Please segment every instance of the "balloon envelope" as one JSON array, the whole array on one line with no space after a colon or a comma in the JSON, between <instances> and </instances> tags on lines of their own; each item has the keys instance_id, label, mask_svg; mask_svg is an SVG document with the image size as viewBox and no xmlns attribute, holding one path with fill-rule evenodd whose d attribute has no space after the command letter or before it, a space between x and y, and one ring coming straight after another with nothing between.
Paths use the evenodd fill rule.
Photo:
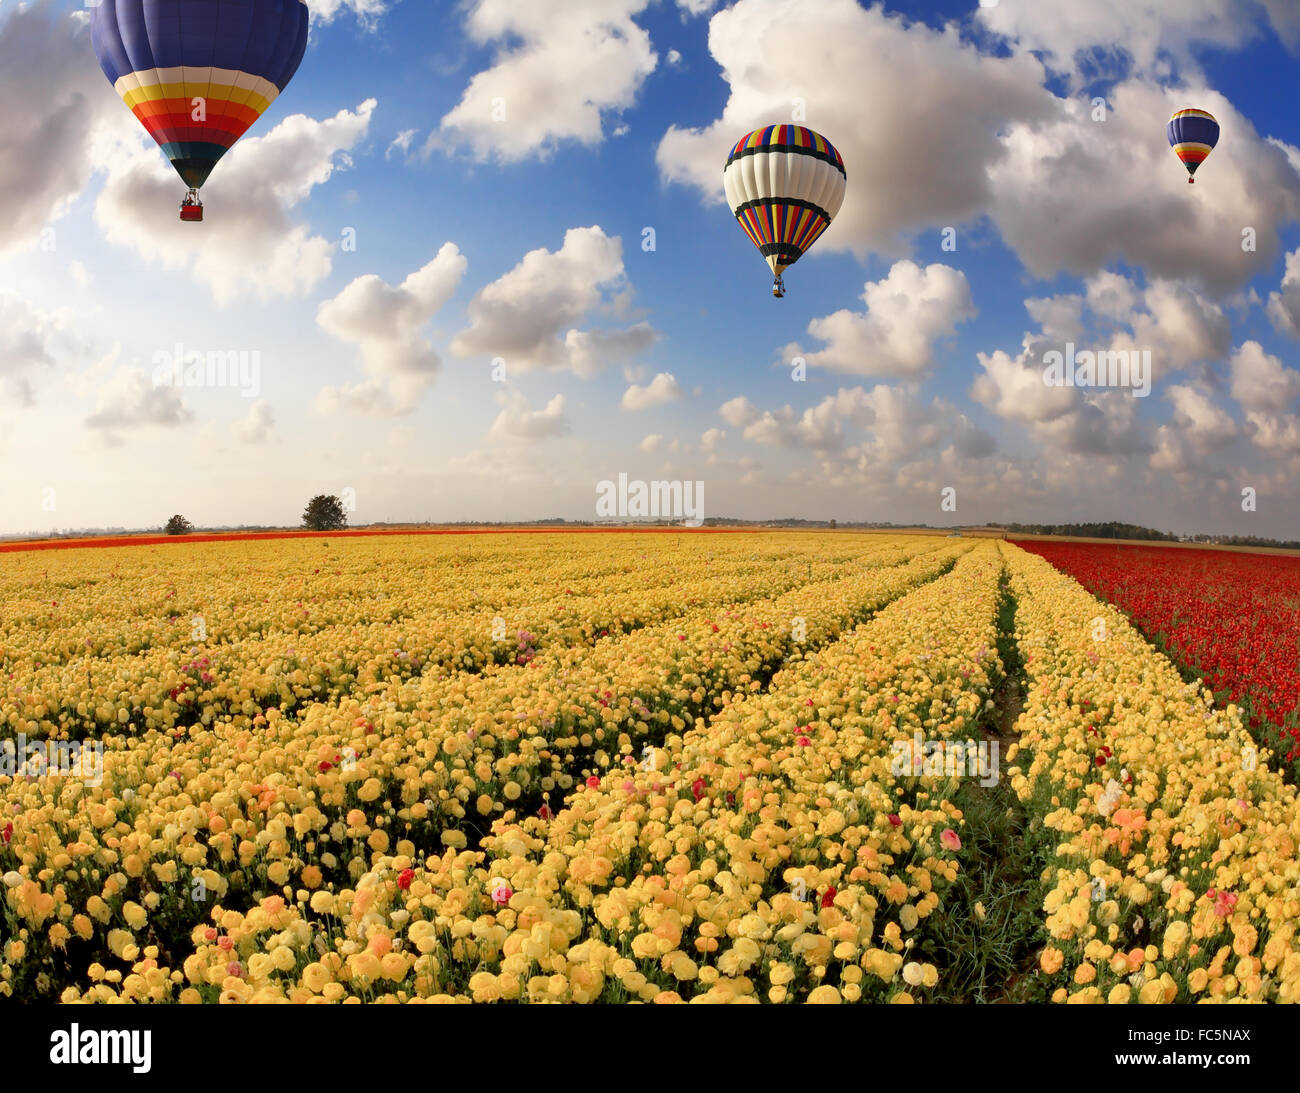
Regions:
<instances>
[{"instance_id":1,"label":"balloon envelope","mask_svg":"<svg viewBox=\"0 0 1300 1093\"><path fill-rule=\"evenodd\" d=\"M724 168L724 186L728 202L744 231L763 255L777 278L812 246L838 212L845 196L846 175L842 158L829 141L811 129L795 125L772 125L750 132L733 147Z\"/></svg>"},{"instance_id":2,"label":"balloon envelope","mask_svg":"<svg viewBox=\"0 0 1300 1093\"><path fill-rule=\"evenodd\" d=\"M202 186L218 161L275 100L297 70L306 49L309 15L305 0L102 0L92 16L92 43L101 67L115 89L164 151L185 184L196 189Z\"/></svg>"},{"instance_id":3,"label":"balloon envelope","mask_svg":"<svg viewBox=\"0 0 1300 1093\"><path fill-rule=\"evenodd\" d=\"M1187 108L1174 113L1167 126L1168 140L1174 152L1192 177L1217 144L1221 132L1215 117L1206 111L1193 108Z\"/></svg>"}]
</instances>

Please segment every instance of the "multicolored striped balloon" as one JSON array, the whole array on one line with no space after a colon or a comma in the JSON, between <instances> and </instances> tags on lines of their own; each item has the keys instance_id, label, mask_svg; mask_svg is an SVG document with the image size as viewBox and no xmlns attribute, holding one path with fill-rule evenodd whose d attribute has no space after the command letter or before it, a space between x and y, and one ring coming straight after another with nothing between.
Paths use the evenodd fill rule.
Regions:
<instances>
[{"instance_id":1,"label":"multicolored striped balloon","mask_svg":"<svg viewBox=\"0 0 1300 1093\"><path fill-rule=\"evenodd\" d=\"M101 0L92 17L92 42L101 67L119 95L161 147L184 182L193 190L201 188L218 161L270 106L296 72L307 46L309 14L305 0Z\"/></svg>"},{"instance_id":2,"label":"multicolored striped balloon","mask_svg":"<svg viewBox=\"0 0 1300 1093\"><path fill-rule=\"evenodd\" d=\"M1190 177L1194 174L1217 144L1221 129L1214 116L1204 110L1188 108L1173 113L1167 127L1168 140L1175 153L1186 168ZM1195 181L1194 176L1189 178L1189 184Z\"/></svg>"},{"instance_id":3,"label":"multicolored striped balloon","mask_svg":"<svg viewBox=\"0 0 1300 1093\"><path fill-rule=\"evenodd\" d=\"M823 233L840 209L846 190L846 173L841 155L822 135L798 125L772 125L750 132L733 147L724 167L724 185L727 199L743 230L767 260L774 275L773 295L784 296L783 271L799 259Z\"/></svg>"}]
</instances>

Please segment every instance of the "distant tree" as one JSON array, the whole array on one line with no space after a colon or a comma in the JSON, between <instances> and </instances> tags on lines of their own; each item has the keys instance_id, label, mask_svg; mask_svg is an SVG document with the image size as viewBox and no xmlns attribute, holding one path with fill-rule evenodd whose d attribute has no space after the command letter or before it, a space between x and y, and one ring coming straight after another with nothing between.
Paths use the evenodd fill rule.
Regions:
<instances>
[{"instance_id":1,"label":"distant tree","mask_svg":"<svg viewBox=\"0 0 1300 1093\"><path fill-rule=\"evenodd\" d=\"M176 514L171 517L167 522L165 526L165 530L168 535L186 535L191 533L194 529L192 523L182 515Z\"/></svg>"},{"instance_id":2,"label":"distant tree","mask_svg":"<svg viewBox=\"0 0 1300 1093\"><path fill-rule=\"evenodd\" d=\"M342 502L337 496L317 495L309 503L303 515L303 524L307 529L317 531L330 531L339 530L347 526L347 516Z\"/></svg>"},{"instance_id":3,"label":"distant tree","mask_svg":"<svg viewBox=\"0 0 1300 1093\"><path fill-rule=\"evenodd\" d=\"M832 518L829 522L829 529L834 531L837 527L837 520Z\"/></svg>"}]
</instances>

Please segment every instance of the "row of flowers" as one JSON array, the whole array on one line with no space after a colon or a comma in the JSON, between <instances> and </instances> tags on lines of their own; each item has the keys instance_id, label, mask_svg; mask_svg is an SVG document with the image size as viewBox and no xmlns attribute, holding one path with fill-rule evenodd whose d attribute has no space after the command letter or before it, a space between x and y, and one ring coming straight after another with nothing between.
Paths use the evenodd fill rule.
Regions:
<instances>
[{"instance_id":1,"label":"row of flowers","mask_svg":"<svg viewBox=\"0 0 1300 1093\"><path fill-rule=\"evenodd\" d=\"M643 758L590 776L554 817L499 817L476 848L454 843L433 854L411 838L377 844L352 887L292 883L246 912L220 906L190 933L191 952L176 969L145 948L135 951L129 972L97 966L91 987L65 992L65 1000L298 1001L791 1001L924 1000L942 975L943 939L931 924L960 868L962 815L952 802L960 776L918 777L896 771L890 744L920 732L933 739L972 737L1001 673L996 646L1000 559L990 543L958 556L953 571L927 583L913 566L909 593L856 628L789 660L764 691L738 686L711 719L675 725Z\"/></svg>"},{"instance_id":2,"label":"row of flowers","mask_svg":"<svg viewBox=\"0 0 1300 1093\"><path fill-rule=\"evenodd\" d=\"M1300 631L1300 556L1130 545L1107 547L1091 544L1034 542L1023 544L1084 584L1089 591L1116 605L1177 661L1201 677L1220 703L1233 702L1243 706L1258 740L1283 752L1293 774L1300 774L1300 664L1296 656L1296 636Z\"/></svg>"},{"instance_id":3,"label":"row of flowers","mask_svg":"<svg viewBox=\"0 0 1300 1093\"><path fill-rule=\"evenodd\" d=\"M1300 858L1300 823L1295 792L1270 765L1276 757L1255 747L1236 706L1216 709L1207 689L1184 683L1173 663L1150 646L1117 609L1100 604L1087 591L1037 557L1015 550L1009 555L1019 640L1030 690L1017 728L1020 736L1012 784L1032 814L1057 840L1045 861L1043 913L1047 941L1038 960L1051 1000L1065 1002L1157 1003L1213 1001L1300 1002Z\"/></svg>"},{"instance_id":4,"label":"row of flowers","mask_svg":"<svg viewBox=\"0 0 1300 1093\"><path fill-rule=\"evenodd\" d=\"M516 561L502 543L461 563L445 540L417 539L415 548L395 542L310 540L280 547L277 556L251 559L232 586L231 546L219 543L186 548L182 574L154 573L127 551L74 551L39 563L64 570L57 578L19 571L6 577L10 585L26 577L16 608L0 625L0 724L31 737L66 739L109 732L170 731L231 716L241 726L271 705L286 711L306 702L335 699L388 679L525 664L542 648L585 644L669 620L697 605L737 603L833 576L843 557L802 558L797 543L759 554L733 540L692 554L627 541L606 551L568 551L560 559L537 557L536 537L521 537L529 549ZM153 548L153 567L178 558L176 548ZM105 554L126 555L104 576ZM900 555L903 548L887 541L877 552ZM36 604L33 584L52 600ZM15 555L19 565L34 568L31 556ZM157 602L164 581L171 590Z\"/></svg>"},{"instance_id":5,"label":"row of flowers","mask_svg":"<svg viewBox=\"0 0 1300 1093\"><path fill-rule=\"evenodd\" d=\"M916 555L901 565L877 564L758 603L692 612L670 625L650 627L586 648L539 652L527 669L371 684L369 696L307 705L293 717L274 709L244 725L227 718L179 735L151 730L110 740L100 786L50 778L0 782L0 809L10 815L0 852L11 946L0 989L45 991L83 978L85 969L139 957L165 962L216 901L242 907L286 886L291 900L355 883L377 858L417 847L462 851L495 818L548 812L574 783L647 761L644 749L765 681L783 662L831 639L864 616L947 569L968 547L925 540L875 556L878 564ZM129 935L137 907L149 916L149 936Z\"/></svg>"}]
</instances>

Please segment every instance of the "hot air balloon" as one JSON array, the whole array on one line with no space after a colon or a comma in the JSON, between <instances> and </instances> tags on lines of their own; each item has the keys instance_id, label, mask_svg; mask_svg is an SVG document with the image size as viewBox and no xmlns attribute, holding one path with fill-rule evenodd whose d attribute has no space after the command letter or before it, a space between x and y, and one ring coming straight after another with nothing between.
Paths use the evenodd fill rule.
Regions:
<instances>
[{"instance_id":1,"label":"hot air balloon","mask_svg":"<svg viewBox=\"0 0 1300 1093\"><path fill-rule=\"evenodd\" d=\"M724 168L724 184L727 200L744 231L769 263L774 275L773 296L784 297L783 271L799 259L823 233L841 207L846 190L846 175L841 155L822 135L798 125L771 125L746 134L732 149Z\"/></svg>"},{"instance_id":2,"label":"hot air balloon","mask_svg":"<svg viewBox=\"0 0 1300 1093\"><path fill-rule=\"evenodd\" d=\"M1195 172L1215 147L1219 138L1220 128L1214 116L1204 110L1187 108L1173 114L1167 126L1168 139L1172 149L1185 166L1189 174L1189 184L1193 184Z\"/></svg>"},{"instance_id":3,"label":"hot air balloon","mask_svg":"<svg viewBox=\"0 0 1300 1093\"><path fill-rule=\"evenodd\" d=\"M101 0L92 17L92 43L101 67L119 95L159 145L189 189L180 209L182 221L202 221L203 208L198 192L219 160L271 105L295 73L307 47L309 13L305 0Z\"/></svg>"}]
</instances>

